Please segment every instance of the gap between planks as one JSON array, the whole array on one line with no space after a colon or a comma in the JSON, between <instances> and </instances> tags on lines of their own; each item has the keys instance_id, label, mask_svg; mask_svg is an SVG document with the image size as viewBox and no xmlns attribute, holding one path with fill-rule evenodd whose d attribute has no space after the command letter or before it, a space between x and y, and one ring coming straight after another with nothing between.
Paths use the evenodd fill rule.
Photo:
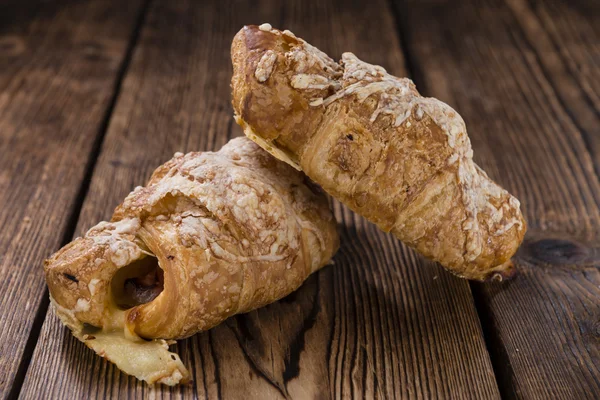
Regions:
<instances>
[{"instance_id":1,"label":"gap between planks","mask_svg":"<svg viewBox=\"0 0 600 400\"><path fill-rule=\"evenodd\" d=\"M546 25L541 21L540 10L532 10L529 2L521 0L505 0L500 3L510 11L511 19L529 51L533 54L540 65L544 79L548 81L554 93L563 112L567 114L570 123L574 125L581 134L585 147L584 152L590 159L594 160L594 152L593 129L589 130L590 124L584 124L576 114L575 116L564 98L568 98L567 90L570 86L560 85L556 78L559 72L568 67L565 57L560 50L560 44L554 41L548 42L545 35L551 36ZM470 283L471 289L487 348L490 357L501 396L505 398L512 398L518 395L515 391L518 386L519 378L515 374L515 368L519 367L518 362L512 363L506 340L502 335L498 325L498 316L494 314L494 309L489 302L489 293L486 293L486 286L478 283ZM427 86L422 62L415 61L419 58L415 53L414 43L411 39L410 21L404 12L409 6L405 1L396 2L390 0L403 46L409 70L419 89L427 94L431 91ZM543 52L548 46L559 55L560 66L552 63L554 55ZM595 168L588 170L592 181L598 180L598 163L594 162ZM538 43L531 40L532 30L539 29L543 34ZM583 93L583 87L570 69L569 74L576 82L572 86L577 85ZM589 204L597 204L597 198Z\"/></svg>"},{"instance_id":2,"label":"gap between planks","mask_svg":"<svg viewBox=\"0 0 600 400\"><path fill-rule=\"evenodd\" d=\"M356 240L346 247L346 252L340 255L344 265L350 266L355 258L361 259L361 264L366 262L374 265L373 270L354 265L346 272L339 268L319 275L324 283L335 285L336 293L334 297L321 291L323 300L320 304L336 308L337 319L333 321L331 312L320 313L317 323L318 333L326 332L331 329L331 335L328 343L335 342L328 348L323 340L307 335L306 340L314 346L312 352L314 359L309 360L311 364L303 363L301 368L310 373L301 376L325 376L325 382L314 390L326 390L329 376L337 389L331 387L332 393L348 394L353 393L358 394L363 388L361 382L365 382L364 388L374 395L387 393L391 395L404 389L405 393L425 393L426 398L445 389L445 394L461 388L468 395L467 389L485 387L485 394L496 397L495 380L489 376L493 374L480 332L475 310L472 306L472 296L464 282L455 280L445 275L438 282L441 287L435 288L431 284L432 272L421 267L422 262L411 252L403 251L398 241L377 232L373 238L369 239L375 231L373 226L365 224L363 220L344 210L338 205L337 212L348 224L347 233ZM226 395L243 389L244 394L251 393L249 386L269 391L264 393L275 393L272 387L251 377L256 376L255 369L270 371L279 368L272 374L279 380L272 379L285 384L283 362L277 363L273 366L273 361L284 361L288 350L295 351L287 339L280 337L277 322L281 322L280 315L289 314L289 309L284 301L258 311L253 315L238 317L230 323L241 322L253 328L257 340L248 342L248 346L231 346L236 340L233 330L227 326L218 327L208 333L180 343L179 348L183 348L182 354L196 360L202 359L202 368L192 361L195 373L195 386L191 388L182 387L158 392L165 396L188 396L201 395L200 391L204 386L204 392L210 392L210 388L216 388L214 392ZM287 23L296 27L303 26L308 33L308 27L298 22L306 19L306 14L324 15L329 18L323 18L311 37L316 38L331 33L330 37L337 38L344 41L338 43L332 40L322 40L318 44L322 44L331 49L350 49L361 50L359 54L367 54L368 59L374 61L383 60L386 65L399 72L403 64L396 40L397 33L394 28L389 14L383 21L389 28L389 39L393 44L388 52L368 51L371 45L367 43L367 38L362 38L358 35L344 35L344 26L351 26L352 19L346 15L346 21L340 20L335 30L329 31L331 16L337 16L335 2L325 4L323 9L299 9L301 1L295 6L289 7L299 15ZM181 129L175 120L176 138L170 138L172 142L149 155L145 153L146 159L154 159L171 156L167 152L167 148L173 151L177 149L215 147L224 141L223 135L217 134L227 126L228 132L231 125L230 114L225 115L219 106L221 100L229 99L228 82L222 82L228 84L209 88L208 94L218 93L222 96L220 100L202 102L201 105L218 114L209 119L197 112L199 105L188 99L182 104L194 106L185 116L197 115L197 119L204 120L200 127L207 127L208 135L190 135L190 130ZM126 378L112 366L98 358L93 358L93 365L80 364L76 366L85 368L81 373L78 367L76 376L60 373L60 381L55 387L60 390L66 382L76 385L66 387L75 390L81 389L80 395L104 393L129 395L133 393L140 395L148 394L148 390L133 378ZM137 123L132 123L134 127L113 125L121 106L117 105L111 120L111 126L115 126L115 132L108 131L99 160L94 172L96 178L104 172L104 177L91 185L90 191L79 222L82 228L89 223L96 221L101 217L91 210L99 208L94 204L100 196L108 195L99 189L111 180L114 172L110 166L111 161L123 159L120 149L122 132L140 132L141 138L147 125L141 122L148 116L141 113L137 116ZM223 43L230 44L230 38L215 38L222 41L218 47L204 46L204 42L209 43L213 36L206 38L202 36L191 42L180 39L179 47L169 56L185 55L187 63L175 72L172 81L162 81L162 89L178 90L179 82L186 83L181 72L193 68L194 72L188 79L195 78L197 74L207 74L211 66L218 65L221 61L229 64L229 57L223 50ZM187 7L176 8L163 6L155 14L160 17L164 13L176 18L183 26L173 32L169 30L166 18L156 18L156 27L148 33L158 32L162 35L169 33L187 32L188 24L199 26L211 9L198 9L191 13ZM142 51L147 26L151 25L153 20L151 9L127 75L135 71L137 65L155 69L163 63L155 61L163 58L165 54L150 54ZM37 381L32 381L31 396L39 396L39 390L52 385L52 380L59 375L47 370L49 364L38 363L45 371L37 376ZM467 366L475 361L479 367L471 370L484 385L473 385L473 379L469 379L470 371L465 372L462 364L455 363L445 355L456 355L457 360L474 347L477 353L468 353L476 356L462 358ZM250 371L246 367L246 363L239 363L239 368L233 368L225 356L244 357L237 349L241 348L245 355L250 353L253 358ZM118 190L123 192L129 189L129 185L140 178L137 167L134 174L127 164L127 178L135 178L130 180L121 179L118 183L123 183ZM449 292L457 296L457 306L446 307L444 294ZM341 352L339 363L337 358L334 366L329 353L325 358L320 356L321 349L323 354L327 351ZM439 319L440 323L434 328L431 320L437 321L430 310L439 311L449 318ZM388 268L389 260L394 260L394 265L407 264L406 271L396 271ZM129 102L124 102L123 114L128 114L137 100L133 97ZM22 393L27 393L26 389L29 377L34 376L35 359L27 376ZM165 120L164 126L169 127L175 123L159 114L153 122ZM472 344L461 354L453 353L463 342ZM305 286L301 297L308 300L307 296L316 285ZM39 360L50 360L56 349L51 349L49 345L46 359L42 353ZM387 7L374 7L370 9L374 17L381 10L388 12ZM293 379L288 390L298 389L301 381ZM251 346L258 349L265 348L265 357L261 352L251 353L247 351ZM413 312L414 308L426 304L432 305L424 309L424 313ZM204 79L196 81L191 88L202 88L206 81ZM153 97L148 97L148 111L157 111L155 104L150 101ZM263 328L255 322L266 321L267 317L273 323ZM219 51L217 62L209 64L206 60L215 56L215 51ZM122 199L116 192L110 201L115 204ZM69 356L80 356L77 349L69 348ZM272 8L270 2L265 2L265 8L270 15ZM393 366L399 364L398 360L406 360L406 365L402 364L394 371ZM96 356L88 350L85 354L86 360ZM124 100L125 93L124 89L119 98L119 104ZM414 290L415 285L427 285L421 290ZM178 42L169 40L163 45L170 46ZM375 280L382 283L382 288L375 288ZM375 372L369 373L372 368L383 372L380 376ZM383 370L386 363L392 363L387 372ZM260 18L257 22L277 19L276 18ZM186 126L198 127L185 119ZM236 351L237 353L226 352L225 346ZM232 26L238 27L237 19L233 18ZM110 165L103 171L100 167L104 163ZM128 88L128 78L125 77L124 88ZM158 112L166 106L159 102ZM383 276L391 277L389 286ZM285 15L284 11L275 10L278 15ZM366 322L355 329L356 322ZM471 332L477 333L477 340L473 339ZM293 31L302 32L304 30L292 27ZM181 107L180 103L174 103L171 107ZM457 324L451 316L457 316L459 320ZM360 258L360 251L369 255ZM150 164L143 165L149 173ZM111 139L119 141L109 146ZM69 337L69 343L75 343L75 339ZM375 311L370 309L376 305L380 308ZM94 372L99 365L101 374ZM153 140L160 142L161 138L155 136ZM207 35L211 30L198 32ZM388 246L379 246L374 243L384 243ZM267 346L274 341L278 346ZM251 372L250 378L242 375ZM396 351L386 351L387 346ZM165 49L153 49L155 53ZM377 33L381 34L388 31L385 29ZM136 157L130 156L132 160L139 161ZM360 285L363 280L370 284ZM145 55L138 59L139 52ZM229 30L230 26L219 26ZM370 342L375 346L364 346ZM242 382L248 386L240 388ZM158 2L153 2L153 10ZM206 360L208 368L203 367ZM78 344L78 350L84 347ZM240 376L234 376L241 370ZM149 61L146 66L142 61ZM141 106L135 105L136 111ZM430 263L431 267L439 268ZM447 368L451 363L453 368ZM479 372L485 369L485 374ZM380 339L373 342L373 338ZM386 344L380 346L381 341ZM101 193L94 194L95 190ZM275 356L272 349L276 350ZM202 52L196 53L203 48ZM332 14L328 16L325 12ZM387 387L387 392L383 391Z\"/></svg>"},{"instance_id":3,"label":"gap between planks","mask_svg":"<svg viewBox=\"0 0 600 400\"><path fill-rule=\"evenodd\" d=\"M514 387L510 384L512 377L513 369L501 339L497 334L493 326L494 322L490 314L483 294L480 290L476 282L469 282L469 286L471 291L479 322L481 326L486 347L493 368L494 376L502 398L509 398L509 394L508 389ZM411 39L411 33L408 27L409 21L405 14L401 13L399 8L394 0L388 0L389 7L392 12L404 57L409 78L412 79L419 91L424 95L428 95L429 89L424 78L422 68L415 60L414 52L412 47L414 43Z\"/></svg>"},{"instance_id":4,"label":"gap between planks","mask_svg":"<svg viewBox=\"0 0 600 400\"><path fill-rule=\"evenodd\" d=\"M134 50L138 41L140 31L144 24L151 0L145 0L142 4L123 59L117 73L110 100L105 112L85 167L84 177L78 190L74 204L69 215L66 229L60 243L61 248L73 239L84 200L88 192L95 165L98 159L101 149L116 102ZM32 358L49 306L49 290L45 286L43 297L34 319L13 384L8 394L8 399L16 399L19 395Z\"/></svg>"}]
</instances>

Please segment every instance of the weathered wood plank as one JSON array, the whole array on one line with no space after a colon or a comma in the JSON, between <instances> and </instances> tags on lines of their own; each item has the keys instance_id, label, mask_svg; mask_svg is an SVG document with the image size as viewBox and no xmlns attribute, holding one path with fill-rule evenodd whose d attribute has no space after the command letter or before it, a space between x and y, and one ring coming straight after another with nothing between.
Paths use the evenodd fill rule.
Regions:
<instances>
[{"instance_id":1,"label":"weathered wood plank","mask_svg":"<svg viewBox=\"0 0 600 400\"><path fill-rule=\"evenodd\" d=\"M0 399L9 396L12 384L21 384L42 320L35 327L34 320L39 307L43 318L47 304L41 261L58 248L63 240L71 236L80 203L79 195L87 169L92 165L105 118L126 52L128 42L140 2L134 1L123 5L116 1L96 0L80 4L68 1L40 2L5 1L0 4L0 228L0 307L2 314L0 325ZM27 344L31 334L32 342Z\"/></svg>"},{"instance_id":2,"label":"weathered wood plank","mask_svg":"<svg viewBox=\"0 0 600 400\"><path fill-rule=\"evenodd\" d=\"M597 141L599 121L595 103L589 100L594 93L591 76L599 73L593 59L586 56L596 51L599 37L581 12L570 8L566 1L552 17L544 16L545 5L540 1L537 10L545 24L559 24L558 14L562 14L586 34L586 38L546 32L538 18L523 0L497 0L456 2L415 0L396 2L399 13L403 15L409 42L409 52L425 93L444 99L460 111L467 124L478 163L520 199L530 226L526 241L516 259L522 275L510 283L473 285L486 328L501 391L508 398L596 398L600 392L600 273L599 269L600 183L593 169L597 151L591 156L585 142L593 136ZM573 62L583 73L567 72Z\"/></svg>"},{"instance_id":3,"label":"weathered wood plank","mask_svg":"<svg viewBox=\"0 0 600 400\"><path fill-rule=\"evenodd\" d=\"M558 100L583 136L587 146L593 155L596 174L600 174L600 25L600 2L595 1L539 0L507 0L506 2L522 29L525 39L537 56L541 69L548 78Z\"/></svg>"},{"instance_id":4,"label":"weathered wood plank","mask_svg":"<svg viewBox=\"0 0 600 400\"><path fill-rule=\"evenodd\" d=\"M327 397L408 398L499 398L498 391L468 283L448 275L439 267L420 258L390 237L334 202L335 211L341 223L342 245L334 267L325 268L289 297L265 308L231 319L218 327L177 344L183 359L191 368L194 380L191 386L150 388L122 374L71 337L51 313L46 319L22 393L23 398L58 397L67 390L73 398L153 396L164 398L222 397L227 398L323 398ZM398 74L405 75L404 63L389 6L383 1L372 2L367 6L358 2L326 1L312 3L263 1L251 3L218 1L206 2L170 2L154 1L115 109L77 229L79 233L110 215L112 210L132 188L147 179L152 170L176 151L217 149L240 130L232 123L229 87L230 73L229 46L234 34L243 24L267 22L290 29L337 57L344 51L351 51Z\"/></svg>"}]
</instances>

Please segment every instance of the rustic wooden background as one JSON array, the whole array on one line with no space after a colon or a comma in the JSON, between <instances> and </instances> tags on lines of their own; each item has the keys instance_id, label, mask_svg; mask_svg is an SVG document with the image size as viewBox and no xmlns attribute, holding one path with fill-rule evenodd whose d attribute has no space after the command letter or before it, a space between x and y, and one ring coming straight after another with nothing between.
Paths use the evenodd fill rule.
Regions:
<instances>
[{"instance_id":1,"label":"rustic wooden background","mask_svg":"<svg viewBox=\"0 0 600 400\"><path fill-rule=\"evenodd\" d=\"M3 0L0 5L0 398L245 398L467 398L582 399L600 398L600 5L597 0L475 0L271 1L66 0L40 1ZM215 150L241 132L232 119L229 88L231 38L245 24L266 22L290 30L337 58L344 50L414 80L422 93L442 99L460 111L468 125L477 163L519 198L531 229L516 259L521 275L505 284L475 284L453 277L333 201L343 242L334 265L315 274L297 292L275 304L233 319L210 331L180 342L176 347L193 374L193 384L173 388L148 386L121 373L73 338L48 308L48 295L42 272L43 259L102 219L108 219L117 204L176 151Z\"/></svg>"}]
</instances>

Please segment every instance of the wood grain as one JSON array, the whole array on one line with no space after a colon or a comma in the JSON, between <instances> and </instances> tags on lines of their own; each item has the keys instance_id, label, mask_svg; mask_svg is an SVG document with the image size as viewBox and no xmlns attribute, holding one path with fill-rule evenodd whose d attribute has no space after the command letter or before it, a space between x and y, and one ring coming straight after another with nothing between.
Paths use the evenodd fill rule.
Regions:
<instances>
[{"instance_id":1,"label":"wood grain","mask_svg":"<svg viewBox=\"0 0 600 400\"><path fill-rule=\"evenodd\" d=\"M342 246L334 265L314 275L296 292L280 302L232 319L212 330L180 342L176 347L193 374L193 384L174 388L149 387L121 373L73 339L52 313L48 314L21 394L23 398L57 398L66 393L75 398L134 397L186 398L328 398L364 397L369 398L499 398L499 394L468 283L445 273L439 266L427 262L392 238L334 202L335 212L341 224ZM402 76L406 71L389 4L379 0L366 5L357 2L327 1L309 3L301 1L280 2L173 2L153 1L115 108L77 228L80 234L99 220L109 218L112 210L133 187L145 181L154 168L178 151L217 149L240 130L232 123L229 87L230 73L229 47L234 34L243 24L266 22L290 29L338 58L342 51L351 51Z\"/></svg>"},{"instance_id":2,"label":"wood grain","mask_svg":"<svg viewBox=\"0 0 600 400\"><path fill-rule=\"evenodd\" d=\"M568 37L553 43L539 18L523 0L456 2L432 1L401 1L396 3L399 14L404 16L410 58L425 94L439 97L460 111L467 124L474 149L476 161L496 179L520 199L530 227L526 240L516 259L522 275L507 284L473 285L502 393L506 398L549 399L561 398L570 399L596 398L600 392L600 276L598 255L600 226L600 184L594 170L594 160L599 154L586 142L598 133L598 115L585 92L586 75L567 72L572 67L565 64L565 52L580 52L579 66L594 75L592 61L584 64L585 52L596 51L593 44L599 40L582 15L564 2L560 13L579 20L589 36L585 40L579 36L575 48L566 49ZM536 11L543 15L546 6L539 0Z\"/></svg>"},{"instance_id":3,"label":"wood grain","mask_svg":"<svg viewBox=\"0 0 600 400\"><path fill-rule=\"evenodd\" d=\"M42 260L61 246L72 234L80 203L80 195L86 171L95 155L103 124L125 54L139 2L133 1L124 6L115 1L99 0L80 4L68 1L32 2L4 1L0 6L0 228L0 303L2 311L0 326L0 399L9 396L13 385L21 385L48 303L42 269ZM119 14L109 19L105 17L119 9Z\"/></svg>"},{"instance_id":4,"label":"wood grain","mask_svg":"<svg viewBox=\"0 0 600 400\"><path fill-rule=\"evenodd\" d=\"M600 175L600 22L600 2L594 1L536 0L532 1L518 0L507 0L507 4L520 25L525 39L537 56L541 69L551 82L556 98L582 135L593 157L596 175Z\"/></svg>"}]
</instances>

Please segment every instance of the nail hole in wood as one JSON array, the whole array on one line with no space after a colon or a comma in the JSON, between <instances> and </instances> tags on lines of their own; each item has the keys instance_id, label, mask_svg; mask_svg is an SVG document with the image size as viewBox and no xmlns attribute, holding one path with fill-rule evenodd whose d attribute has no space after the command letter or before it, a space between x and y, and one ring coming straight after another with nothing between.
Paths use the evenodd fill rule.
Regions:
<instances>
[{"instance_id":1,"label":"nail hole in wood","mask_svg":"<svg viewBox=\"0 0 600 400\"><path fill-rule=\"evenodd\" d=\"M552 264L574 264L583 261L588 257L589 253L587 248L575 242L558 239L543 239L529 244L529 253L535 258L541 261Z\"/></svg>"}]
</instances>

